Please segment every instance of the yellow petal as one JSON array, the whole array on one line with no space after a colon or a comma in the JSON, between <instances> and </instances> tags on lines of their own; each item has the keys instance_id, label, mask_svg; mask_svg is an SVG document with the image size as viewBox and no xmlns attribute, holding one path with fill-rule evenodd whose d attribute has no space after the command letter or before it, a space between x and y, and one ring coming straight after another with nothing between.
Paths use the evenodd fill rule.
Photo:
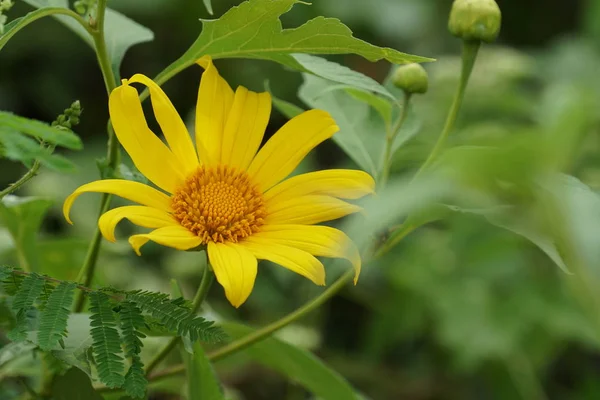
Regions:
<instances>
[{"instance_id":1,"label":"yellow petal","mask_svg":"<svg viewBox=\"0 0 600 400\"><path fill-rule=\"evenodd\" d=\"M135 224L147 228L159 228L172 225L178 225L177 220L170 214L162 210L150 207L142 206L123 206L108 211L99 218L98 225L103 236L108 240L112 242L116 241L114 234L115 229L117 224L124 218L128 219Z\"/></svg>"},{"instance_id":2,"label":"yellow petal","mask_svg":"<svg viewBox=\"0 0 600 400\"><path fill-rule=\"evenodd\" d=\"M198 152L201 162L206 165L215 165L220 163L222 141L225 124L232 105L234 95L232 90L226 81L221 77L209 56L205 56L197 61L205 70L201 79L197 102L195 127L196 143L201 143L202 146L197 145Z\"/></svg>"},{"instance_id":3,"label":"yellow petal","mask_svg":"<svg viewBox=\"0 0 600 400\"><path fill-rule=\"evenodd\" d=\"M307 252L293 247L286 246L269 241L253 238L255 237L251 236L238 243L238 245L243 247L250 251L257 259L269 260L305 277L309 279L318 285L325 286L325 271L321 262L313 256Z\"/></svg>"},{"instance_id":4,"label":"yellow petal","mask_svg":"<svg viewBox=\"0 0 600 400\"><path fill-rule=\"evenodd\" d=\"M185 171L181 163L169 149L148 127L136 89L128 85L124 79L124 84L112 91L109 100L109 108L111 120L116 134L119 141L130 156L138 170L155 184L166 191L173 193L177 187L185 178Z\"/></svg>"},{"instance_id":5,"label":"yellow petal","mask_svg":"<svg viewBox=\"0 0 600 400\"><path fill-rule=\"evenodd\" d=\"M220 243L208 242L208 256L218 281L223 286L227 298L233 306L237 308L246 301L252 291L257 273L257 259L246 249L236 244L228 243Z\"/></svg>"},{"instance_id":6,"label":"yellow petal","mask_svg":"<svg viewBox=\"0 0 600 400\"><path fill-rule=\"evenodd\" d=\"M150 94L155 117L160 126L162 131L171 150L185 169L183 172L186 175L194 171L199 165L195 148L188 131L180 116L167 96L160 87L153 81L147 77L141 74L136 74L128 81L141 83L148 87Z\"/></svg>"},{"instance_id":7,"label":"yellow petal","mask_svg":"<svg viewBox=\"0 0 600 400\"><path fill-rule=\"evenodd\" d=\"M258 150L268 123L271 109L271 98L269 93L257 93L249 91L245 88L240 86L236 91L231 109L225 125L224 133L221 151L221 163L227 165L235 167L241 170L246 170Z\"/></svg>"},{"instance_id":8,"label":"yellow petal","mask_svg":"<svg viewBox=\"0 0 600 400\"><path fill-rule=\"evenodd\" d=\"M359 170L351 170L336 169L332 170L325 170L307 173L292 177L280 183L269 190L264 195L265 202L276 201L282 201L306 195L325 195L347 199L355 199L374 193L375 182L373 178L366 172Z\"/></svg>"},{"instance_id":9,"label":"yellow petal","mask_svg":"<svg viewBox=\"0 0 600 400\"><path fill-rule=\"evenodd\" d=\"M265 220L266 224L304 224L308 225L336 219L362 210L361 207L354 205L330 196L316 195L308 195L280 202L272 202L267 205L267 216Z\"/></svg>"},{"instance_id":10,"label":"yellow petal","mask_svg":"<svg viewBox=\"0 0 600 400\"><path fill-rule=\"evenodd\" d=\"M267 190L288 176L311 150L320 143L329 138L339 129L335 122L327 112L320 110L309 110L295 117L284 125L265 145L258 153L248 168L248 173L258 185L263 192Z\"/></svg>"},{"instance_id":11,"label":"yellow petal","mask_svg":"<svg viewBox=\"0 0 600 400\"><path fill-rule=\"evenodd\" d=\"M150 240L162 245L174 248L180 250L186 250L197 247L201 244L201 239L185 228L179 225L173 225L159 228L147 234L139 234L130 236L129 242L137 255L141 255L140 248Z\"/></svg>"},{"instance_id":12,"label":"yellow petal","mask_svg":"<svg viewBox=\"0 0 600 400\"><path fill-rule=\"evenodd\" d=\"M71 224L73 224L69 217L70 210L75 199L83 193L92 192L106 193L116 195L149 207L152 207L167 212L171 212L171 201L169 197L163 193L151 187L138 182L114 179L108 179L91 182L83 185L78 188L70 195L66 199L63 206L63 212L66 220Z\"/></svg>"},{"instance_id":13,"label":"yellow petal","mask_svg":"<svg viewBox=\"0 0 600 400\"><path fill-rule=\"evenodd\" d=\"M265 225L261 227L261 231L251 235L254 241L262 240L265 246L274 243L300 249L316 256L320 256L338 258L344 258L351 262L354 268L355 272L354 282L356 283L361 269L361 259L358 250L350 238L341 231L332 227L315 225Z\"/></svg>"}]
</instances>

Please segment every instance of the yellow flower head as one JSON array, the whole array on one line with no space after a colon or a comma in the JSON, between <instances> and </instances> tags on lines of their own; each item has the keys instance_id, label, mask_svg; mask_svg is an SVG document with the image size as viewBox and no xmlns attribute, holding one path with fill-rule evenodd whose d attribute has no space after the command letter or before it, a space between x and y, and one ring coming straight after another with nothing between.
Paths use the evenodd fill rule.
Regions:
<instances>
[{"instance_id":1,"label":"yellow flower head","mask_svg":"<svg viewBox=\"0 0 600 400\"><path fill-rule=\"evenodd\" d=\"M257 271L257 259L269 260L306 277L319 285L325 285L325 272L322 263L315 256L347 258L355 268L355 283L360 271L361 261L357 249L344 233L331 227L314 225L360 211L359 207L340 199L356 199L373 192L374 180L366 172L354 170L327 170L303 174L284 180L313 148L333 135L339 129L329 114L320 110L307 111L289 121L259 150L271 111L271 99L269 93L254 93L241 86L234 92L218 72L208 56L197 61L205 69L199 88L195 122L196 142L195 147L182 120L168 98L158 85L144 75L136 74L111 93L109 101L109 111L116 135L138 169L161 190L137 182L114 179L95 181L79 187L65 201L63 210L67 222L73 201L84 192L100 192L114 194L140 204L115 208L102 215L99 220L99 228L106 239L115 242L114 228L124 218L142 227L155 229L149 233L132 235L128 241L139 256L141 246L150 241L185 251L205 244L212 267L230 302L238 308L251 293ZM149 88L153 111L168 144L163 143L148 127L137 91L130 83L141 83Z\"/></svg>"}]
</instances>

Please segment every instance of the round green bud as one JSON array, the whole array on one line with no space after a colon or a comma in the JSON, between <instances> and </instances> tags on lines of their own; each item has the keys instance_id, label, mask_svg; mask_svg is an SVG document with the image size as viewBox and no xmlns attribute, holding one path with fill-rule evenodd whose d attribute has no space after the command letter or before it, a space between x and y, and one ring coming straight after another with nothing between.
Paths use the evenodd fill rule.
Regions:
<instances>
[{"instance_id":1,"label":"round green bud","mask_svg":"<svg viewBox=\"0 0 600 400\"><path fill-rule=\"evenodd\" d=\"M428 89L428 74L420 64L412 63L410 64L402 65L396 69L392 77L392 81L395 86L410 94L417 93L426 93Z\"/></svg>"},{"instance_id":2,"label":"round green bud","mask_svg":"<svg viewBox=\"0 0 600 400\"><path fill-rule=\"evenodd\" d=\"M476 40L487 42L493 42L497 37L499 33L501 25L501 12L495 0L455 0L452 6L448 26L451 33L455 36L465 40Z\"/></svg>"}]
</instances>

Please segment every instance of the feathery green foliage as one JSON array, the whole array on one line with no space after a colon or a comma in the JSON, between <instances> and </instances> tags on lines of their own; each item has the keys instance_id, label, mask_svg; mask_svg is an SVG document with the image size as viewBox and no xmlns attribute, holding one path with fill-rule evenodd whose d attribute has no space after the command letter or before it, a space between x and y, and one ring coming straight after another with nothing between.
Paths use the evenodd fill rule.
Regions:
<instances>
[{"instance_id":1,"label":"feathery green foliage","mask_svg":"<svg viewBox=\"0 0 600 400\"><path fill-rule=\"evenodd\" d=\"M120 337L116 327L116 322L108 295L98 292L92 292L90 295L91 307L91 333L93 340L92 348L100 380L107 386L113 388L122 386L124 381L122 373L124 368L121 354Z\"/></svg>"},{"instance_id":2,"label":"feathery green foliage","mask_svg":"<svg viewBox=\"0 0 600 400\"><path fill-rule=\"evenodd\" d=\"M66 327L74 292L76 285L69 282L61 282L52 292L49 296L44 310L41 314L38 335L37 333L38 344L42 350L48 351L54 348L59 341L67 335Z\"/></svg>"},{"instance_id":3,"label":"feathery green foliage","mask_svg":"<svg viewBox=\"0 0 600 400\"><path fill-rule=\"evenodd\" d=\"M13 310L17 311L22 309L26 309L32 306L43 290L44 283L44 279L36 273L30 273L21 283L15 295L12 306Z\"/></svg>"},{"instance_id":4,"label":"feathery green foliage","mask_svg":"<svg viewBox=\"0 0 600 400\"><path fill-rule=\"evenodd\" d=\"M144 291L135 291L127 294L127 299L135 303L144 311L156 318L170 330L175 331L181 336L189 335L192 341L201 340L207 342L217 342L223 340L225 336L224 332L212 322L192 314L186 304L179 299L171 300L167 294Z\"/></svg>"},{"instance_id":5,"label":"feathery green foliage","mask_svg":"<svg viewBox=\"0 0 600 400\"><path fill-rule=\"evenodd\" d=\"M131 359L131 365L125 377L124 387L130 396L140 398L144 396L147 383L144 372L143 367L139 354L143 345L140 339L146 336L138 330L145 326L144 318L140 309L134 303L126 301L121 304L120 319L121 334L125 350L125 356Z\"/></svg>"}]
</instances>

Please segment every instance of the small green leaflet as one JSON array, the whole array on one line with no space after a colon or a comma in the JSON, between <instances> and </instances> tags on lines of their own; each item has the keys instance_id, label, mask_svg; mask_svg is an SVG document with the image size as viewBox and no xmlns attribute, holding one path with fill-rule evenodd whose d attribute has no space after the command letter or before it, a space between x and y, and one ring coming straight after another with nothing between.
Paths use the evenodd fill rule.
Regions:
<instances>
[{"instance_id":1,"label":"small green leaflet","mask_svg":"<svg viewBox=\"0 0 600 400\"><path fill-rule=\"evenodd\" d=\"M320 399L327 400L357 400L362 399L345 379L327 366L319 359L311 353L275 338L271 337L250 346L244 352L254 361L277 371L294 381L296 381ZM233 339L240 338L253 332L254 330L238 323L226 322L221 326Z\"/></svg>"},{"instance_id":2,"label":"small green leaflet","mask_svg":"<svg viewBox=\"0 0 600 400\"><path fill-rule=\"evenodd\" d=\"M214 14L212 6L211 0L203 0L204 5L210 15L212 15Z\"/></svg>"},{"instance_id":3,"label":"small green leaflet","mask_svg":"<svg viewBox=\"0 0 600 400\"><path fill-rule=\"evenodd\" d=\"M194 64L197 59L207 54L215 58L250 58L274 61L301 71L307 70L292 55L296 53L321 54L357 54L371 61L385 59L393 63L426 62L432 59L406 54L390 48L382 48L353 37L350 29L335 18L317 17L296 28L283 29L279 17L290 10L299 0L248 0L228 11L217 20L202 20L203 26L201 34L186 52L157 76L156 80L160 85L182 70Z\"/></svg>"}]
</instances>

